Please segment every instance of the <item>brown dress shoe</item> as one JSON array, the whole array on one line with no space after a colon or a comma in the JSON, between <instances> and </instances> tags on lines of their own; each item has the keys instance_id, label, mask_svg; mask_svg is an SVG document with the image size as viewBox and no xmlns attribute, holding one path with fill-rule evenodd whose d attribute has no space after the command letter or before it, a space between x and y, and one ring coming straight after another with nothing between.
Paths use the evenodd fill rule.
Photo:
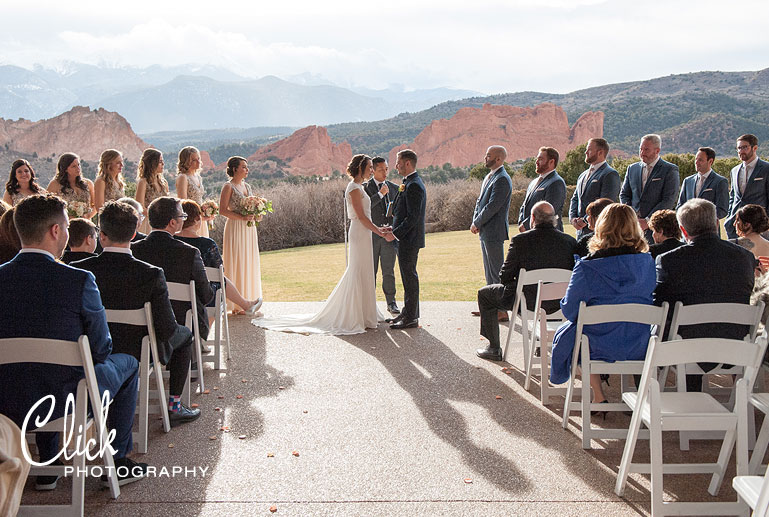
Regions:
<instances>
[{"instance_id":1,"label":"brown dress shoe","mask_svg":"<svg viewBox=\"0 0 769 517\"><path fill-rule=\"evenodd\" d=\"M509 320L508 313L505 311L498 311L498 321L501 322L508 322Z\"/></svg>"}]
</instances>

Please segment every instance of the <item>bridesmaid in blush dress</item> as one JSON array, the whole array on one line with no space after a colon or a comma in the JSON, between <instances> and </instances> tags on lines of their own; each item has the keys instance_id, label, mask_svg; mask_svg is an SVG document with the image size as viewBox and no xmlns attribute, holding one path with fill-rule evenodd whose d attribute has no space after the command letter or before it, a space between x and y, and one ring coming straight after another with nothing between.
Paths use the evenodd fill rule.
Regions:
<instances>
[{"instance_id":1,"label":"bridesmaid in blush dress","mask_svg":"<svg viewBox=\"0 0 769 517\"><path fill-rule=\"evenodd\" d=\"M35 173L30 163L24 159L18 159L13 162L3 199L8 205L14 206L25 197L36 194L43 194L47 192L35 182Z\"/></svg>"},{"instance_id":2,"label":"bridesmaid in blush dress","mask_svg":"<svg viewBox=\"0 0 769 517\"><path fill-rule=\"evenodd\" d=\"M90 208L89 212L81 216L86 219L92 218L96 213L94 206L94 185L92 181L82 177L80 159L78 155L73 153L63 153L59 158L57 165L57 171L55 176L48 186L48 192L54 194L69 203L78 202L86 203Z\"/></svg>"},{"instance_id":3,"label":"bridesmaid in blush dress","mask_svg":"<svg viewBox=\"0 0 769 517\"><path fill-rule=\"evenodd\" d=\"M108 201L117 200L125 196L125 184L122 172L124 165L123 155L120 151L113 149L107 149L101 153L98 169L97 177L94 183L95 197L95 208L97 211Z\"/></svg>"},{"instance_id":4,"label":"bridesmaid in blush dress","mask_svg":"<svg viewBox=\"0 0 769 517\"><path fill-rule=\"evenodd\" d=\"M178 198L182 200L187 199L191 200L201 206L204 201L205 191L200 173L201 165L201 156L199 151L196 147L188 146L181 149L178 156L176 186L176 193ZM203 237L209 237L208 227L207 224L202 224L199 231L199 235Z\"/></svg>"},{"instance_id":5,"label":"bridesmaid in blush dress","mask_svg":"<svg viewBox=\"0 0 769 517\"><path fill-rule=\"evenodd\" d=\"M145 215L151 202L160 197L169 195L169 187L167 182L163 176L164 160L161 152L155 149L149 148L143 152L138 168L136 195L135 199L141 203L144 209ZM151 230L149 223L149 218L145 217L139 228L140 233L148 234Z\"/></svg>"}]
</instances>

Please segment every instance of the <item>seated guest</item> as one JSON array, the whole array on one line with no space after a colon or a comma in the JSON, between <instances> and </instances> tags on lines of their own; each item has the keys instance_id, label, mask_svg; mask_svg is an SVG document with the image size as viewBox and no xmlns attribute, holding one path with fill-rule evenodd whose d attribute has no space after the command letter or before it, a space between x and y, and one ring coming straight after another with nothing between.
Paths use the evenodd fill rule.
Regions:
<instances>
[{"instance_id":1,"label":"seated guest","mask_svg":"<svg viewBox=\"0 0 769 517\"><path fill-rule=\"evenodd\" d=\"M151 302L153 323L159 347L160 360L170 372L169 387L169 418L172 426L197 419L200 415L200 409L191 409L181 404L181 396L191 362L192 333L188 328L177 323L169 298L164 274L162 269L136 259L131 254L130 243L138 223L138 217L133 208L127 204L109 200L100 211L100 238L105 250L99 255L71 265L94 273L105 308L122 310L142 308L145 302ZM146 334L146 329L132 325L110 324L114 352L127 353L140 360L142 339Z\"/></svg>"},{"instance_id":2,"label":"seated guest","mask_svg":"<svg viewBox=\"0 0 769 517\"><path fill-rule=\"evenodd\" d=\"M667 209L655 211L649 221L649 225L652 230L652 236L655 243L650 246L649 251L652 257L655 258L659 255L683 245L681 240L682 236L678 223L675 211Z\"/></svg>"},{"instance_id":3,"label":"seated guest","mask_svg":"<svg viewBox=\"0 0 769 517\"><path fill-rule=\"evenodd\" d=\"M677 216L680 227L688 244L658 256L656 260L657 280L654 292L654 303L659 305L667 301L670 305L668 320L672 319L673 305L679 300L685 305L709 303L749 303L754 281L755 258L748 250L718 237L718 223L715 204L701 198L695 198L686 202L679 208ZM747 333L747 326L718 323L680 327L679 334L684 338L708 337L742 339ZM687 375L687 391L697 391L701 390L701 376ZM711 363L699 363L706 372L716 366Z\"/></svg>"},{"instance_id":4,"label":"seated guest","mask_svg":"<svg viewBox=\"0 0 769 517\"><path fill-rule=\"evenodd\" d=\"M480 334L490 341L486 349L479 349L475 352L480 358L502 361L502 354L499 338L498 310L511 310L514 303L520 269L524 267L527 271L548 268L572 269L577 242L574 238L556 229L557 216L552 205L544 200L532 206L530 218L532 230L512 237L507 256L500 272L501 284L493 284L485 286L478 291L478 303L481 320ZM533 311L536 300L537 286L524 286L523 292L528 309ZM543 302L543 308L549 313L555 312L558 306L556 301L553 306Z\"/></svg>"},{"instance_id":5,"label":"seated guest","mask_svg":"<svg viewBox=\"0 0 769 517\"><path fill-rule=\"evenodd\" d=\"M586 208L586 214L585 218L587 225L582 231L583 235L578 241L577 253L580 257L584 257L589 253L588 244L594 233L597 219L600 214L606 207L615 202L608 198L600 198L588 204Z\"/></svg>"},{"instance_id":6,"label":"seated guest","mask_svg":"<svg viewBox=\"0 0 769 517\"><path fill-rule=\"evenodd\" d=\"M138 228L144 220L146 216L143 206L136 200L130 197L122 197L117 201L128 204L135 210L138 215L139 220L136 232L134 236L131 240L131 242L135 242L142 239L146 237L146 234L139 232Z\"/></svg>"},{"instance_id":7,"label":"seated guest","mask_svg":"<svg viewBox=\"0 0 769 517\"><path fill-rule=\"evenodd\" d=\"M216 244L211 238L199 236L199 231L203 222L199 205L194 200L183 200L182 207L187 216L182 229L174 238L198 248L205 267L218 268L222 265L222 257ZM235 285L225 275L226 298L241 307L247 315L260 317L261 313L256 312L262 304L262 298L253 301L245 300ZM220 287L218 282L212 282L212 287L216 292Z\"/></svg>"},{"instance_id":8,"label":"seated guest","mask_svg":"<svg viewBox=\"0 0 769 517\"><path fill-rule=\"evenodd\" d=\"M69 223L69 240L68 244L69 250L65 251L61 258L62 263L69 264L74 261L82 260L97 255L94 253L97 243L97 228L95 224L89 220L81 218L72 218Z\"/></svg>"},{"instance_id":9,"label":"seated guest","mask_svg":"<svg viewBox=\"0 0 769 517\"><path fill-rule=\"evenodd\" d=\"M163 269L167 282L189 284L190 280L195 280L196 300L198 314L199 328L201 339L207 340L209 329L206 306L214 297L214 292L207 278L199 250L172 237L181 230L187 215L182 209L180 199L164 196L153 200L148 209L149 224L152 230L144 239L132 243L131 247L134 257ZM172 301L171 303L178 323L184 325L186 313L190 306L186 302Z\"/></svg>"},{"instance_id":10,"label":"seated guest","mask_svg":"<svg viewBox=\"0 0 769 517\"><path fill-rule=\"evenodd\" d=\"M14 217L15 207L12 207L0 217L0 264L7 262L14 258L22 246L19 236L14 223Z\"/></svg>"},{"instance_id":11,"label":"seated guest","mask_svg":"<svg viewBox=\"0 0 769 517\"><path fill-rule=\"evenodd\" d=\"M651 305L655 279L654 261L648 253L648 246L634 210L628 205L614 203L604 209L598 219L594 236L589 245L590 253L584 258L577 261L566 294L560 303L563 314L568 320L556 331L553 347L550 379L556 385L570 380L572 357L575 344L576 328L580 302L586 302L586 306L633 303ZM609 362L644 359L650 335L650 326L641 324L618 322L583 327L583 333L589 338L591 359ZM595 403L606 402L599 374L591 374L590 381Z\"/></svg>"},{"instance_id":12,"label":"seated guest","mask_svg":"<svg viewBox=\"0 0 769 517\"><path fill-rule=\"evenodd\" d=\"M146 471L147 465L136 463L126 456L132 449L132 427L136 406L138 383L138 361L129 355L111 353L112 343L98 289L91 273L55 262L55 257L60 256L68 240L68 222L65 202L52 195L32 195L16 204L14 218L23 248L14 259L0 267L0 283L3 287L0 311L0 338L29 337L77 341L81 335L87 335L100 393L109 390L112 401L109 409L107 426L116 433L112 445L117 451L114 457L116 468L127 467L118 471L119 484L123 484L138 480ZM21 426L31 407L48 394L55 396L55 405L51 419L62 417L67 395L75 392L78 382L84 377L82 368L38 363L0 365L0 411ZM36 437L41 463L52 459L58 455L58 433L37 433ZM40 476L37 480L37 489L52 490L56 485L58 476ZM47 409L36 413L43 420L47 413Z\"/></svg>"},{"instance_id":13,"label":"seated guest","mask_svg":"<svg viewBox=\"0 0 769 517\"><path fill-rule=\"evenodd\" d=\"M769 218L763 206L753 204L749 204L744 206L737 210L734 220L734 226L738 237L731 241L751 251L756 258L763 257L769 257L769 241L760 235L769 229Z\"/></svg>"}]
</instances>

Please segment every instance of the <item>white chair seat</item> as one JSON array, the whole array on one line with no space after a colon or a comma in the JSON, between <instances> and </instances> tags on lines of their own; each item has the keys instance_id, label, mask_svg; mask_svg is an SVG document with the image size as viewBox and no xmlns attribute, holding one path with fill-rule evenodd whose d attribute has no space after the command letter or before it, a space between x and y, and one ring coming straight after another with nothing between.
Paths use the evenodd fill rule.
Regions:
<instances>
[{"instance_id":1,"label":"white chair seat","mask_svg":"<svg viewBox=\"0 0 769 517\"><path fill-rule=\"evenodd\" d=\"M764 480L764 476L736 476L733 481L733 486L735 490L740 496L751 508L755 508L757 504Z\"/></svg>"},{"instance_id":2,"label":"white chair seat","mask_svg":"<svg viewBox=\"0 0 769 517\"><path fill-rule=\"evenodd\" d=\"M769 415L769 393L753 393L749 398L751 404L764 413Z\"/></svg>"}]
</instances>

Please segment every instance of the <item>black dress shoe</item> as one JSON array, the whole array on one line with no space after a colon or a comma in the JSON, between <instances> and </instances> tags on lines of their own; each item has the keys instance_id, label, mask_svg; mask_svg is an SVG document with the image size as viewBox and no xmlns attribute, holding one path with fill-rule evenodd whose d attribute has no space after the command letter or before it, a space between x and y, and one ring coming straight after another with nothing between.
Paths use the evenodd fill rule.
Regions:
<instances>
[{"instance_id":1,"label":"black dress shoe","mask_svg":"<svg viewBox=\"0 0 769 517\"><path fill-rule=\"evenodd\" d=\"M501 348L492 348L489 347L485 348L476 350L476 355L481 358L496 361L501 361L503 360Z\"/></svg>"},{"instance_id":2,"label":"black dress shoe","mask_svg":"<svg viewBox=\"0 0 769 517\"><path fill-rule=\"evenodd\" d=\"M400 310L397 306L396 301L395 303L394 301L387 304L387 308L388 312L392 315L398 315L400 314Z\"/></svg>"},{"instance_id":3,"label":"black dress shoe","mask_svg":"<svg viewBox=\"0 0 769 517\"><path fill-rule=\"evenodd\" d=\"M417 328L419 325L417 318L413 320L400 320L390 325L390 329L398 329Z\"/></svg>"},{"instance_id":4,"label":"black dress shoe","mask_svg":"<svg viewBox=\"0 0 769 517\"><path fill-rule=\"evenodd\" d=\"M141 479L146 476L148 465L145 463L138 463L129 458L124 457L119 459L114 459L114 465L116 470L118 486L121 486L132 483ZM101 475L101 484L106 487L109 487L109 481L107 475Z\"/></svg>"},{"instance_id":5,"label":"black dress shoe","mask_svg":"<svg viewBox=\"0 0 769 517\"><path fill-rule=\"evenodd\" d=\"M173 427L189 422L193 421L200 417L201 413L199 408L192 409L188 408L182 404L179 410L175 412L169 411L169 419L171 427Z\"/></svg>"},{"instance_id":6,"label":"black dress shoe","mask_svg":"<svg viewBox=\"0 0 769 517\"><path fill-rule=\"evenodd\" d=\"M35 489L38 491L48 491L53 490L56 488L58 480L61 478L61 475L52 475L50 476L37 476L36 478ZM57 459L50 466L63 466L63 462Z\"/></svg>"},{"instance_id":7,"label":"black dress shoe","mask_svg":"<svg viewBox=\"0 0 769 517\"><path fill-rule=\"evenodd\" d=\"M397 316L393 318L389 318L385 319L385 322L390 324L399 322L403 320L403 315L402 313Z\"/></svg>"}]
</instances>

